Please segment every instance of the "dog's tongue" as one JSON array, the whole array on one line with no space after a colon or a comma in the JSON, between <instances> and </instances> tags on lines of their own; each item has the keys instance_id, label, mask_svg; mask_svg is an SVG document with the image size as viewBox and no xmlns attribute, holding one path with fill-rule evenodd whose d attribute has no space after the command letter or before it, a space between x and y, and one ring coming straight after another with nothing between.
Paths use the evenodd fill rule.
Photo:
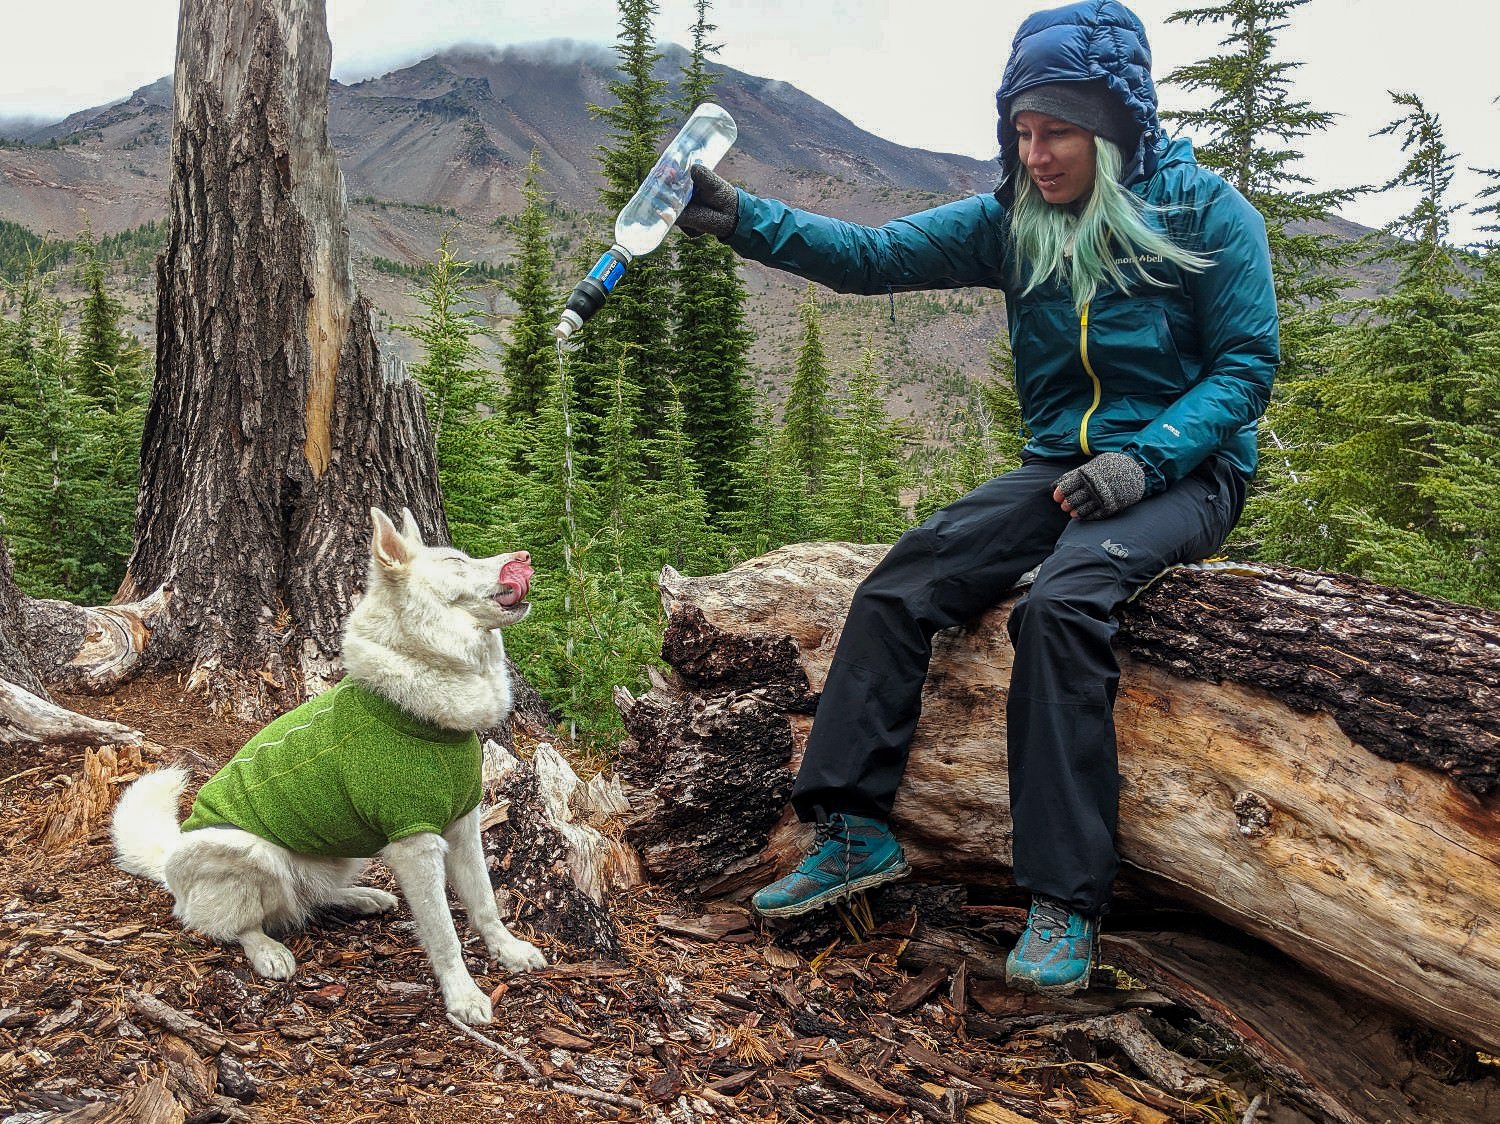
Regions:
<instances>
[{"instance_id":1,"label":"dog's tongue","mask_svg":"<svg viewBox=\"0 0 1500 1124\"><path fill-rule=\"evenodd\" d=\"M525 599L529 591L530 581L533 575L533 569L527 562L517 559L511 559L500 568L499 580L502 587L497 597L500 604L506 606L514 605Z\"/></svg>"}]
</instances>

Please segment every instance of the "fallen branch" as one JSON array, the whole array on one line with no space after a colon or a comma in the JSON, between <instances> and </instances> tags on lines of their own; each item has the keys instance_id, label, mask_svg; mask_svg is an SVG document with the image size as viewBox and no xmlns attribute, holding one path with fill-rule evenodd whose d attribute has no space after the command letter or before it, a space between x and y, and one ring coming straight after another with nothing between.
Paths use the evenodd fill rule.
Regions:
<instances>
[{"instance_id":1,"label":"fallen branch","mask_svg":"<svg viewBox=\"0 0 1500 1124\"><path fill-rule=\"evenodd\" d=\"M241 1056L255 1055L259 1049L257 1043L242 1043L230 1038L187 1013L178 1010L158 999L133 990L126 990L123 995L127 1005L143 1018L181 1037L198 1043L209 1053L219 1053L226 1049Z\"/></svg>"},{"instance_id":2,"label":"fallen branch","mask_svg":"<svg viewBox=\"0 0 1500 1124\"><path fill-rule=\"evenodd\" d=\"M1093 1041L1106 1041L1118 1048L1150 1080L1173 1096L1185 1100L1221 1096L1241 1112L1245 1106L1245 1099L1230 1087L1196 1071L1187 1060L1163 1047L1134 1014L1122 1012L1085 1020L1055 1023L1036 1028L1034 1032L1038 1037L1061 1044L1070 1035L1081 1031Z\"/></svg>"},{"instance_id":3,"label":"fallen branch","mask_svg":"<svg viewBox=\"0 0 1500 1124\"><path fill-rule=\"evenodd\" d=\"M518 1052L479 1032L449 1014L446 1018L454 1027L467 1036L486 1046L517 1065L535 1082L544 1083L546 1080L538 1068Z\"/></svg>"},{"instance_id":4,"label":"fallen branch","mask_svg":"<svg viewBox=\"0 0 1500 1124\"><path fill-rule=\"evenodd\" d=\"M645 1102L629 1096L554 1081L549 1084L554 1091L562 1092L583 1099L592 1100L618 1107L628 1108L637 1111L645 1110Z\"/></svg>"},{"instance_id":5,"label":"fallen branch","mask_svg":"<svg viewBox=\"0 0 1500 1124\"><path fill-rule=\"evenodd\" d=\"M618 1107L641 1111L645 1109L645 1103L633 1097L555 1081L543 1076L540 1070L520 1053L463 1023L450 1014L446 1018L459 1031L518 1065L534 1083L581 1099L592 1100Z\"/></svg>"},{"instance_id":6,"label":"fallen branch","mask_svg":"<svg viewBox=\"0 0 1500 1124\"><path fill-rule=\"evenodd\" d=\"M140 600L132 603L101 606L79 606L63 601L43 599L22 600L21 607L28 650L37 674L50 688L85 694L106 694L138 673L152 634L165 620L172 600L172 590L164 585Z\"/></svg>"},{"instance_id":7,"label":"fallen branch","mask_svg":"<svg viewBox=\"0 0 1500 1124\"><path fill-rule=\"evenodd\" d=\"M66 709L4 679L0 679L0 747L9 748L54 744L91 746L112 745L139 745L145 740L140 732L118 723L93 719Z\"/></svg>"}]
</instances>

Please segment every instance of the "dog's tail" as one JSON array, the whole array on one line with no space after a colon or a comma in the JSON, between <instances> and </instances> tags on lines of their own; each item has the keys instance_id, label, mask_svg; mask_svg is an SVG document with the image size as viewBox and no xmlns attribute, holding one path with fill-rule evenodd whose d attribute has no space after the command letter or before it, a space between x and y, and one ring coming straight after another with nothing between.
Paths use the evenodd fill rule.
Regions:
<instances>
[{"instance_id":1,"label":"dog's tail","mask_svg":"<svg viewBox=\"0 0 1500 1124\"><path fill-rule=\"evenodd\" d=\"M111 832L116 852L116 863L124 870L165 884L165 863L180 837L178 815L179 800L189 778L187 771L179 766L162 767L147 774L129 786L122 795L113 814Z\"/></svg>"}]
</instances>

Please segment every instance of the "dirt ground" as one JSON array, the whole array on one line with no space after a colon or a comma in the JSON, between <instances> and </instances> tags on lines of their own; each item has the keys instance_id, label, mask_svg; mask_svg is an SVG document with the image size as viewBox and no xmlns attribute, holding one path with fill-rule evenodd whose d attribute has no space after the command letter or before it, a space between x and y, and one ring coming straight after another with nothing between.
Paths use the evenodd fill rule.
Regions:
<instances>
[{"instance_id":1,"label":"dirt ground","mask_svg":"<svg viewBox=\"0 0 1500 1124\"><path fill-rule=\"evenodd\" d=\"M114 868L103 813L64 843L44 850L36 831L80 774L82 750L52 747L0 759L0 1121L254 1121L323 1124L496 1121L1088 1121L1092 1124L1196 1120L1238 1123L1264 1080L1242 1055L1169 1001L1118 973L1080 1000L1050 1005L954 967L912 966L903 950L916 919L907 900L890 898L864 928L830 914L802 928L769 932L736 906L682 902L647 888L616 894L611 905L624 952L617 961L588 960L518 925L548 955L548 969L514 977L492 970L460 917L471 969L495 1000L495 1021L472 1035L448 1022L406 911L370 919L325 918L288 940L300 967L290 982L254 978L239 948L216 946L174 923L166 891ZM171 681L135 684L110 697L58 701L145 732L144 765L176 760L208 773L240 747L253 729L215 717ZM1067 1023L1124 1011L1173 1036L1211 1083L1196 1095L1166 1093L1120 1050L1067 1031ZM953 924L1003 942L1019 914L1001 904L948 909ZM1309 1116L1263 1104L1262 1121L1306 1121ZM388 872L375 863L367 880L394 890Z\"/></svg>"}]
</instances>

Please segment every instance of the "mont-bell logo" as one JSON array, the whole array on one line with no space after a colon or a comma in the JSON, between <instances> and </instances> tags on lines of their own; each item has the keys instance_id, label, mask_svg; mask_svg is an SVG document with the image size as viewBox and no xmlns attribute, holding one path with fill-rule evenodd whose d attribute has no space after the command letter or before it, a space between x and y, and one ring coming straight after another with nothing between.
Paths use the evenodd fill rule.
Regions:
<instances>
[{"instance_id":1,"label":"mont-bell logo","mask_svg":"<svg viewBox=\"0 0 1500 1124\"><path fill-rule=\"evenodd\" d=\"M1125 559L1129 557L1129 552L1128 548L1120 544L1115 543L1111 540L1107 539L1101 545L1102 549L1112 556L1121 559Z\"/></svg>"}]
</instances>

